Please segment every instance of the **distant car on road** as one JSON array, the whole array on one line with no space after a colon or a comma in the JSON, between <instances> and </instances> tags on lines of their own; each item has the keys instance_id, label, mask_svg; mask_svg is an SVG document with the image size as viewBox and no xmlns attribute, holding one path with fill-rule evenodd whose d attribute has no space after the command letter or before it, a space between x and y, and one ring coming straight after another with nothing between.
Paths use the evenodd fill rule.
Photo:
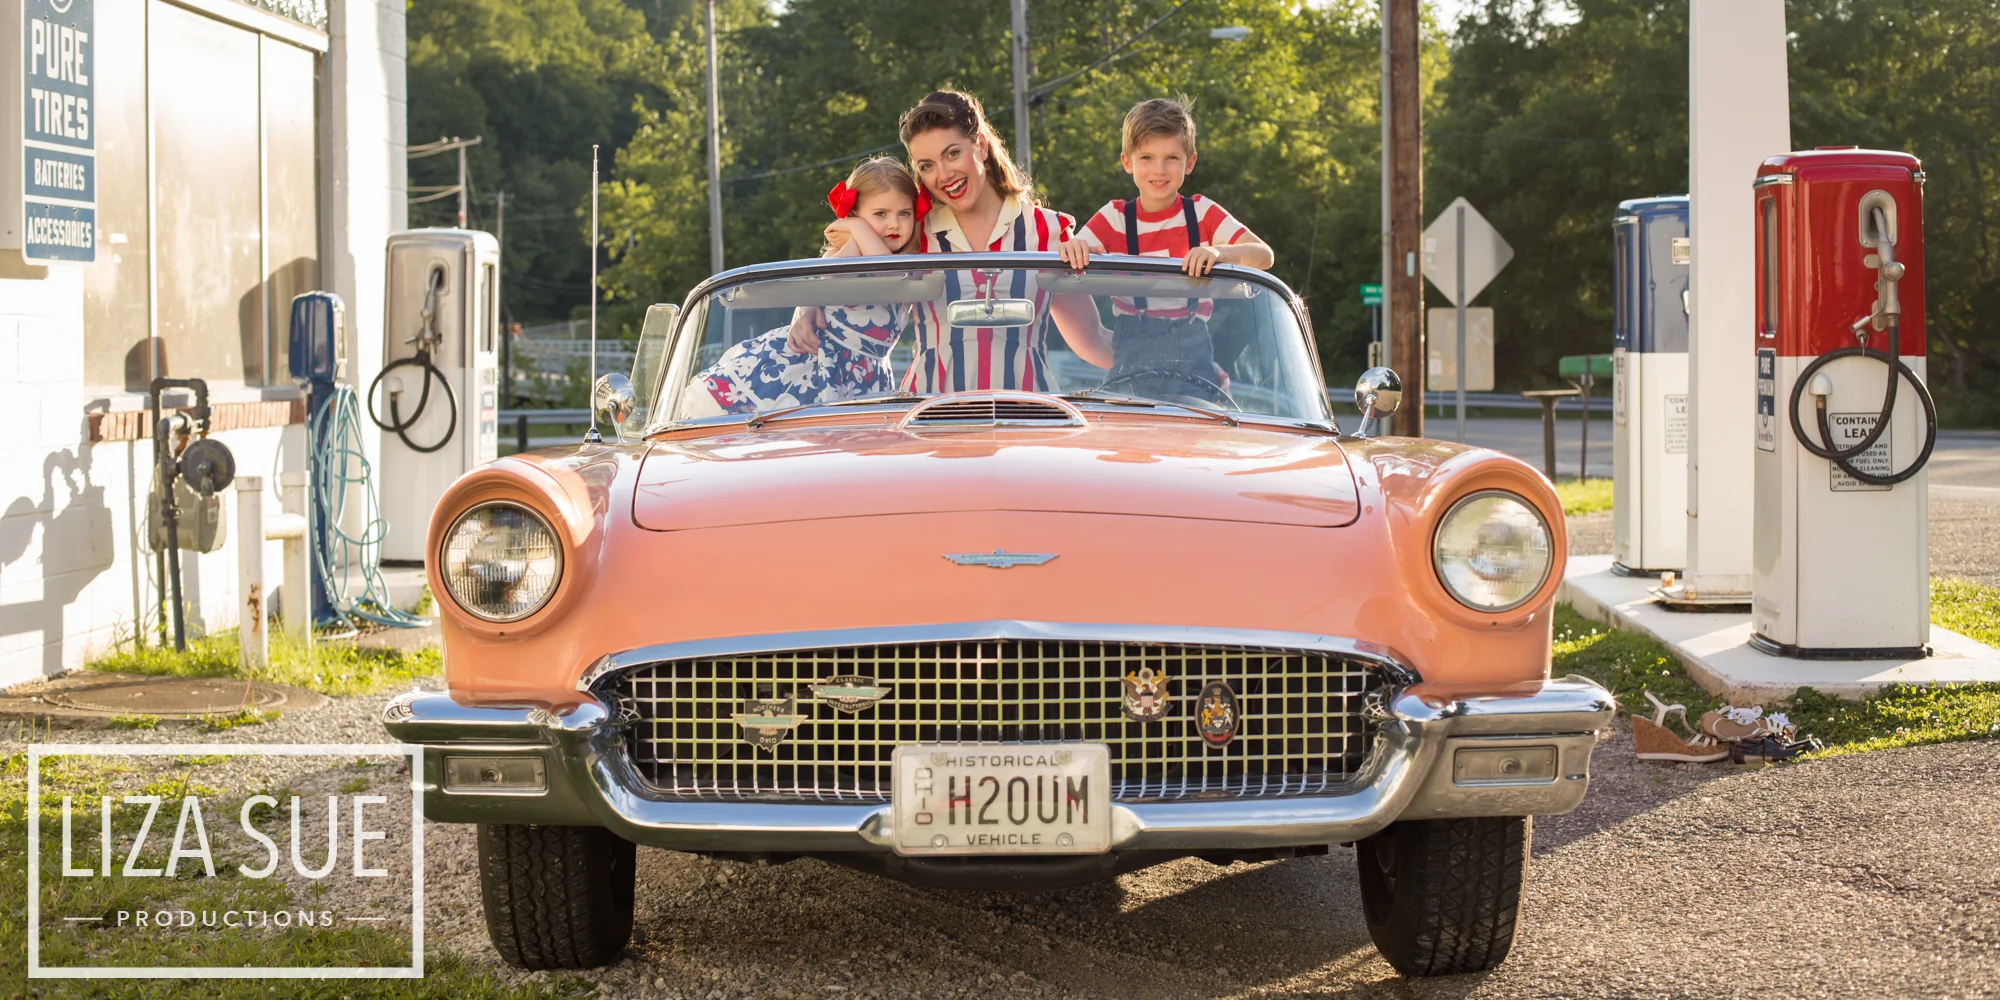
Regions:
<instances>
[{"instance_id":1,"label":"distant car on road","mask_svg":"<svg viewBox=\"0 0 2000 1000\"><path fill-rule=\"evenodd\" d=\"M1367 927L1388 959L1407 975L1473 971L1502 961L1514 935L1533 815L1567 812L1585 796L1595 732L1610 724L1612 697L1584 678L1550 679L1551 612L1566 547L1559 502L1545 478L1516 458L1445 442L1343 435L1327 402L1303 303L1270 274L1226 265L1193 280L1174 261L1110 256L1074 273L1045 253L804 260L728 270L649 316L632 378L605 376L596 397L614 439L502 458L463 477L439 501L429 533L429 579L443 618L447 691L401 695L384 714L395 738L425 745L425 806L433 821L477 823L487 927L506 960L533 969L611 962L632 928L635 844L772 864L811 856L925 886L1035 889L1087 883L1189 855L1218 865L1313 855L1356 842ZM1036 387L923 392L888 385L854 396L731 400L705 374L734 345L790 324L797 310L866 311L901 335L885 361L900 380L916 357L954 384L962 366L1025 349ZM1088 364L1052 329L1051 308L1112 314L1114 300L1206 304L1212 361L1108 372ZM1395 375L1372 369L1356 394L1377 415L1396 407ZM933 337L916 345L906 326L920 309Z\"/></svg>"}]
</instances>

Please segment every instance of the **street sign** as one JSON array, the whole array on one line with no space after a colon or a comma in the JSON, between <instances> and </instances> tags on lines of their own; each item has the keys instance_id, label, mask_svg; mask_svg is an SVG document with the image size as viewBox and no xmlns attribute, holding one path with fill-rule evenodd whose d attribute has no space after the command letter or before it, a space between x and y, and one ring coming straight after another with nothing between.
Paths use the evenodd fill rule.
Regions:
<instances>
[{"instance_id":1,"label":"street sign","mask_svg":"<svg viewBox=\"0 0 2000 1000\"><path fill-rule=\"evenodd\" d=\"M21 105L20 186L12 185L13 169L0 172L9 182L0 198L18 199L19 246L26 261L92 262L95 258L95 134L92 130L96 40L92 0L22 0L20 34Z\"/></svg>"},{"instance_id":2,"label":"street sign","mask_svg":"<svg viewBox=\"0 0 2000 1000\"><path fill-rule=\"evenodd\" d=\"M1514 251L1487 220L1461 196L1448 205L1423 232L1423 273L1448 301L1455 305L1470 304L1511 260ZM1457 236L1458 210L1462 205L1464 209L1464 302L1459 301Z\"/></svg>"},{"instance_id":3,"label":"street sign","mask_svg":"<svg viewBox=\"0 0 2000 1000\"><path fill-rule=\"evenodd\" d=\"M1427 391L1453 391L1459 389L1457 351L1452 347L1456 343L1458 309L1441 307L1427 310L1427 344L1428 360L1425 387ZM1472 307L1464 310L1467 326L1465 359L1466 381L1463 388L1469 391L1492 391L1494 387L1494 315L1491 307Z\"/></svg>"},{"instance_id":4,"label":"street sign","mask_svg":"<svg viewBox=\"0 0 2000 1000\"><path fill-rule=\"evenodd\" d=\"M1381 306L1384 301L1382 284L1360 284L1359 289L1363 306Z\"/></svg>"}]
</instances>

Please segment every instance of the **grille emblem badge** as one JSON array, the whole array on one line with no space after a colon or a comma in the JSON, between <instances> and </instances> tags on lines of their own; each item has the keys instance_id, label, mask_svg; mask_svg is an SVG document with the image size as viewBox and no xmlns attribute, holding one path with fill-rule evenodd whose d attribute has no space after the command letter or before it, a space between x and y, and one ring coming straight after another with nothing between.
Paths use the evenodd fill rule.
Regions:
<instances>
[{"instance_id":1,"label":"grille emblem badge","mask_svg":"<svg viewBox=\"0 0 2000 1000\"><path fill-rule=\"evenodd\" d=\"M743 740L766 751L773 750L789 736L805 719L796 710L796 695L788 695L784 698L754 699L745 702L742 710L732 716L741 729Z\"/></svg>"},{"instance_id":2,"label":"grille emblem badge","mask_svg":"<svg viewBox=\"0 0 2000 1000\"><path fill-rule=\"evenodd\" d=\"M1149 667L1141 667L1137 672L1124 676L1124 692L1122 700L1123 715L1130 720L1143 723L1157 720L1166 714L1171 701L1169 689L1170 677L1164 672L1157 672Z\"/></svg>"},{"instance_id":3,"label":"grille emblem badge","mask_svg":"<svg viewBox=\"0 0 2000 1000\"><path fill-rule=\"evenodd\" d=\"M1209 745L1220 747L1228 744L1237 733L1239 717L1237 695L1226 682L1211 682L1202 689L1197 700L1196 721L1198 731Z\"/></svg>"},{"instance_id":4,"label":"grille emblem badge","mask_svg":"<svg viewBox=\"0 0 2000 1000\"><path fill-rule=\"evenodd\" d=\"M858 675L839 675L811 685L810 689L815 700L829 704L838 711L848 714L856 714L871 707L889 697L893 690L891 686L877 683L874 678Z\"/></svg>"},{"instance_id":5,"label":"grille emblem badge","mask_svg":"<svg viewBox=\"0 0 2000 1000\"><path fill-rule=\"evenodd\" d=\"M1058 556L1054 553L1009 553L1002 549L996 549L989 553L957 553L945 554L944 557L955 564L963 566L984 566L997 569L1006 569L1018 565L1044 565Z\"/></svg>"}]
</instances>

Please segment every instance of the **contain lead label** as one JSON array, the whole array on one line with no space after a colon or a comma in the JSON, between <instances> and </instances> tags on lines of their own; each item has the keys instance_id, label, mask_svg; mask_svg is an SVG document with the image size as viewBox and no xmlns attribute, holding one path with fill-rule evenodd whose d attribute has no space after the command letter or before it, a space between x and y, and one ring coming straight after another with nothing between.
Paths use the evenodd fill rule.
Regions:
<instances>
[{"instance_id":1,"label":"contain lead label","mask_svg":"<svg viewBox=\"0 0 2000 1000\"><path fill-rule=\"evenodd\" d=\"M1865 438L1879 420L1879 412L1863 413L1829 413L1829 423L1832 433L1831 447L1838 449L1851 448ZM1873 445L1847 462L1865 474L1883 477L1894 475L1892 444L1893 427L1884 432ZM1832 492L1888 491L1892 486L1867 484L1852 477L1836 463L1830 463L1830 488Z\"/></svg>"}]
</instances>

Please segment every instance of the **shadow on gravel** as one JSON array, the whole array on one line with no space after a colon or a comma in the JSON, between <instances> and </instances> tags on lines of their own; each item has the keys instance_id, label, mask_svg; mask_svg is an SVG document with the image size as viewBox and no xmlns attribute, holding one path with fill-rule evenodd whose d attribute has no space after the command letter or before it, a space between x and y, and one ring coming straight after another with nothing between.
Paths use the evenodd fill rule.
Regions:
<instances>
[{"instance_id":1,"label":"shadow on gravel","mask_svg":"<svg viewBox=\"0 0 2000 1000\"><path fill-rule=\"evenodd\" d=\"M1534 853L1536 857L1599 831L1613 827L1701 789L1711 782L1738 772L1730 763L1697 764L1642 761L1636 758L1629 727L1622 722L1598 745L1593 756L1591 785L1582 806L1568 814L1535 818Z\"/></svg>"}]
</instances>

